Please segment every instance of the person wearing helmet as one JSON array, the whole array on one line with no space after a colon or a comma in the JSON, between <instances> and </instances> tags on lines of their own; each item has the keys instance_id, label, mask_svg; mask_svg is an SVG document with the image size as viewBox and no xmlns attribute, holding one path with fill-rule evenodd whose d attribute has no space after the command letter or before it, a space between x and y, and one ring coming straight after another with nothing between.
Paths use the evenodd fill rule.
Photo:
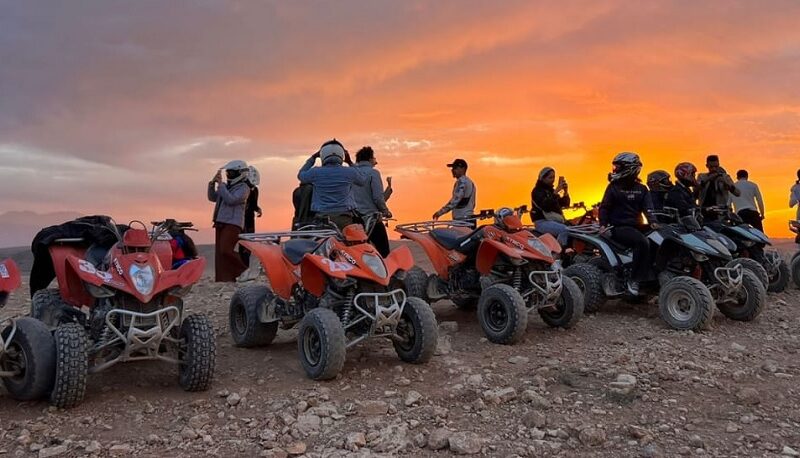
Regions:
<instances>
[{"instance_id":1,"label":"person wearing helmet","mask_svg":"<svg viewBox=\"0 0 800 458\"><path fill-rule=\"evenodd\" d=\"M800 168L797 171L797 180L790 190L790 194L789 205L790 208L797 206L796 220L800 220Z\"/></svg>"},{"instance_id":2,"label":"person wearing helmet","mask_svg":"<svg viewBox=\"0 0 800 458\"><path fill-rule=\"evenodd\" d=\"M375 167L378 163L375 157L374 150L369 146L365 146L356 153L356 166L368 180L364 185L353 185L353 192L357 213L362 219L369 218L378 218L371 227L369 233L369 240L383 257L389 256L390 250L388 235L380 216L391 218L392 214L388 208L386 202L391 193L384 189L381 174Z\"/></svg>"},{"instance_id":3,"label":"person wearing helmet","mask_svg":"<svg viewBox=\"0 0 800 458\"><path fill-rule=\"evenodd\" d=\"M642 184L638 177L642 168L642 164L637 153L624 152L617 155L612 162L613 170L608 176L610 182L605 191L599 210L599 218L602 232L605 232L610 227L611 238L616 242L632 249L632 269L631 276L627 283L627 291L634 296L639 296L639 283L645 279L649 263L649 242L640 229L644 224L642 216L646 215L649 222L656 222L651 197L647 187Z\"/></svg>"},{"instance_id":4,"label":"person wearing helmet","mask_svg":"<svg viewBox=\"0 0 800 458\"><path fill-rule=\"evenodd\" d=\"M475 206L477 189L473 181L466 175L468 167L467 162L463 159L457 159L446 166L451 168L452 176L456 179L453 189L451 199L439 210L433 214L432 219L436 220L447 213L452 211L452 219L468 221L475 223L473 216Z\"/></svg>"},{"instance_id":5,"label":"person wearing helmet","mask_svg":"<svg viewBox=\"0 0 800 458\"><path fill-rule=\"evenodd\" d=\"M718 219L719 214L711 210L712 207L728 207L731 196L740 196L740 192L736 187L732 179L720 165L720 161L718 155L708 155L706 162L708 173L703 173L698 176L699 196L699 205L703 209L704 217L709 221Z\"/></svg>"},{"instance_id":6,"label":"person wearing helmet","mask_svg":"<svg viewBox=\"0 0 800 458\"><path fill-rule=\"evenodd\" d=\"M256 215L259 219L263 213L258 203L259 193L258 185L260 184L260 174L256 168L251 164L246 181L250 189L245 208L245 220L243 233L255 233L255 223ZM239 250L240 257L245 265L249 267L250 261L250 251L240 245Z\"/></svg>"},{"instance_id":7,"label":"person wearing helmet","mask_svg":"<svg viewBox=\"0 0 800 458\"><path fill-rule=\"evenodd\" d=\"M213 215L213 222L215 230L215 279L219 282L233 282L246 268L240 256L235 250L240 235L245 226L245 209L250 190L247 180L249 173L249 169L246 163L240 160L233 160L220 169L208 184L208 200L216 203ZM222 171L225 170L226 182L223 184Z\"/></svg>"},{"instance_id":8,"label":"person wearing helmet","mask_svg":"<svg viewBox=\"0 0 800 458\"><path fill-rule=\"evenodd\" d=\"M557 172L551 167L544 167L539 173L537 181L531 193L531 218L539 232L548 233L556 237L562 245L566 242L566 220L563 213L563 209L569 207L571 201L568 191L568 186L563 177L559 177L558 184L554 187Z\"/></svg>"},{"instance_id":9,"label":"person wearing helmet","mask_svg":"<svg viewBox=\"0 0 800 458\"><path fill-rule=\"evenodd\" d=\"M676 209L680 217L697 215L696 190L698 183L696 177L697 168L691 163L687 162L683 162L676 165L674 172L676 180L674 185L668 193L665 202L665 206Z\"/></svg>"},{"instance_id":10,"label":"person wearing helmet","mask_svg":"<svg viewBox=\"0 0 800 458\"><path fill-rule=\"evenodd\" d=\"M667 193L673 186L670 175L669 173L663 170L656 170L647 175L647 186L649 190L653 204L654 210L659 212L663 210Z\"/></svg>"},{"instance_id":11,"label":"person wearing helmet","mask_svg":"<svg viewBox=\"0 0 800 458\"><path fill-rule=\"evenodd\" d=\"M311 208L317 218L327 218L341 229L355 222L354 213L356 205L353 195L353 185L366 185L367 179L360 170L354 167L344 167L343 163L352 164L349 154L342 144L334 139L323 144L318 151L311 156L302 167L298 173L298 178L301 183L307 183L313 185ZM314 166L317 158L321 160L322 166Z\"/></svg>"}]
</instances>

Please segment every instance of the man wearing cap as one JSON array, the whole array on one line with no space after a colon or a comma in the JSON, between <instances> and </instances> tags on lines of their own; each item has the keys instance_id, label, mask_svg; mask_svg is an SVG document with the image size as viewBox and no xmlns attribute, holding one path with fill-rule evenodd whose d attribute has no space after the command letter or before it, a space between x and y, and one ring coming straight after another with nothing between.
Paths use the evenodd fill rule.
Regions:
<instances>
[{"instance_id":1,"label":"man wearing cap","mask_svg":"<svg viewBox=\"0 0 800 458\"><path fill-rule=\"evenodd\" d=\"M470 218L474 213L476 198L476 187L472 180L466 176L468 166L466 161L462 159L457 159L446 166L451 168L452 175L456 180L450 201L439 210L433 214L433 219L435 220L447 213L452 211L452 219L457 220L466 220L474 222L474 220Z\"/></svg>"},{"instance_id":2,"label":"man wearing cap","mask_svg":"<svg viewBox=\"0 0 800 458\"><path fill-rule=\"evenodd\" d=\"M716 155L708 155L706 165L709 172L698 175L699 190L699 205L703 209L704 217L709 220L714 220L718 218L717 212L709 211L712 207L726 206L727 208L731 194L738 197L741 193L736 187L732 179L720 165L719 157Z\"/></svg>"}]
</instances>

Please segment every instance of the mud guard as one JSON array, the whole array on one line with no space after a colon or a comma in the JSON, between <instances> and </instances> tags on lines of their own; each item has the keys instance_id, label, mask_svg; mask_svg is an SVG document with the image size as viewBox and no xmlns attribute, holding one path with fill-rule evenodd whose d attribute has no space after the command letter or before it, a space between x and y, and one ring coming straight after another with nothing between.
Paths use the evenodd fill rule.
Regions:
<instances>
[{"instance_id":1,"label":"mud guard","mask_svg":"<svg viewBox=\"0 0 800 458\"><path fill-rule=\"evenodd\" d=\"M389 252L391 253L383 260L387 269L388 277L392 277L397 271L409 271L414 265L414 260L410 249L406 246L401 246Z\"/></svg>"},{"instance_id":2,"label":"mud guard","mask_svg":"<svg viewBox=\"0 0 800 458\"><path fill-rule=\"evenodd\" d=\"M293 273L283 255L281 246L274 244L266 244L240 240L239 244L251 251L260 261L272 289L282 299L287 300L291 298L293 286L297 283L297 278Z\"/></svg>"},{"instance_id":3,"label":"mud guard","mask_svg":"<svg viewBox=\"0 0 800 458\"><path fill-rule=\"evenodd\" d=\"M21 275L18 267L14 261L9 259L0 262L0 292L9 293L15 290L21 286Z\"/></svg>"},{"instance_id":4,"label":"mud guard","mask_svg":"<svg viewBox=\"0 0 800 458\"><path fill-rule=\"evenodd\" d=\"M484 239L481 243L477 253L476 268L480 274L487 274L491 272L491 268L495 263L498 253L504 254L505 255L512 259L522 259L522 255L523 251L509 246L503 243L494 240Z\"/></svg>"},{"instance_id":5,"label":"mud guard","mask_svg":"<svg viewBox=\"0 0 800 458\"><path fill-rule=\"evenodd\" d=\"M449 276L449 268L453 265L461 262L467 257L456 251L450 252L436 242L430 234L426 233L417 233L408 231L406 232L398 231L405 238L417 243L424 250L432 264L433 268L441 279L447 281ZM449 259L451 255L456 259Z\"/></svg>"},{"instance_id":6,"label":"mud guard","mask_svg":"<svg viewBox=\"0 0 800 458\"><path fill-rule=\"evenodd\" d=\"M555 237L549 233L545 233L537 238L553 253L559 254L562 250L562 248Z\"/></svg>"},{"instance_id":7,"label":"mud guard","mask_svg":"<svg viewBox=\"0 0 800 458\"><path fill-rule=\"evenodd\" d=\"M356 267L347 263L338 262L319 256L305 255L301 263L301 276L304 289L308 291L314 296L319 297L324 293L326 278L331 277L339 279L347 279L347 272L357 269Z\"/></svg>"}]
</instances>

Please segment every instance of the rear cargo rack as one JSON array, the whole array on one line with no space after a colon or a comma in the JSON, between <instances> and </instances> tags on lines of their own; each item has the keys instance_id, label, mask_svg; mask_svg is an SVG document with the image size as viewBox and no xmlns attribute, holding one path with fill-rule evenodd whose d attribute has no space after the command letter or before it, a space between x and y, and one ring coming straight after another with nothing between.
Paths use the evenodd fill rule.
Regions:
<instances>
[{"instance_id":1,"label":"rear cargo rack","mask_svg":"<svg viewBox=\"0 0 800 458\"><path fill-rule=\"evenodd\" d=\"M461 227L472 230L474 227L472 222L459 220L439 221L441 220L433 220L428 221L400 224L395 226L395 231L406 231L420 233L427 233L435 229L443 229Z\"/></svg>"},{"instance_id":2,"label":"rear cargo rack","mask_svg":"<svg viewBox=\"0 0 800 458\"><path fill-rule=\"evenodd\" d=\"M307 230L285 231L275 232L253 233L242 234L238 237L241 240L260 243L279 243L284 239L294 239L298 238L316 240L340 235L339 232L331 229L318 229L316 230Z\"/></svg>"}]
</instances>

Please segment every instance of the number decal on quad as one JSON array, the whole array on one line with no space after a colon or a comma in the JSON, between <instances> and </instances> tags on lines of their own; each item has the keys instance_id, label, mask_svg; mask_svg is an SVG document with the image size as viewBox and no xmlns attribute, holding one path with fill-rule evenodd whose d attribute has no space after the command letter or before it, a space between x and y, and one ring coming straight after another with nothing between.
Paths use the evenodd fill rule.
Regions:
<instances>
[{"instance_id":1,"label":"number decal on quad","mask_svg":"<svg viewBox=\"0 0 800 458\"><path fill-rule=\"evenodd\" d=\"M353 266L349 263L339 262L333 261L327 258L322 258L322 262L327 265L328 269L332 272L336 272L338 271L345 272L353 270Z\"/></svg>"},{"instance_id":2,"label":"number decal on quad","mask_svg":"<svg viewBox=\"0 0 800 458\"><path fill-rule=\"evenodd\" d=\"M10 274L5 263L0 263L0 278L2 278L6 279L10 278Z\"/></svg>"},{"instance_id":3,"label":"number decal on quad","mask_svg":"<svg viewBox=\"0 0 800 458\"><path fill-rule=\"evenodd\" d=\"M79 267L79 269L84 272L91 274L96 274L97 272L96 268L89 262L85 260L80 260L78 261Z\"/></svg>"}]
</instances>

